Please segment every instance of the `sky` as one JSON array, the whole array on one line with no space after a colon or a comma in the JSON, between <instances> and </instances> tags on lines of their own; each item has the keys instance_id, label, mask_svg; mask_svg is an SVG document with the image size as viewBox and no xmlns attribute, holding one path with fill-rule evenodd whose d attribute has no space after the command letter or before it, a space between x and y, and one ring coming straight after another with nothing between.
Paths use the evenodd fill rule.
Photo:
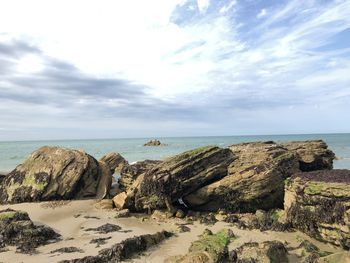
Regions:
<instances>
[{"instance_id":1,"label":"sky","mask_svg":"<svg viewBox=\"0 0 350 263\"><path fill-rule=\"evenodd\" d=\"M0 140L78 139L99 138L238 135L350 132L350 0L196 0L130 0L126 1L104 0L0 0Z\"/></svg>"}]
</instances>

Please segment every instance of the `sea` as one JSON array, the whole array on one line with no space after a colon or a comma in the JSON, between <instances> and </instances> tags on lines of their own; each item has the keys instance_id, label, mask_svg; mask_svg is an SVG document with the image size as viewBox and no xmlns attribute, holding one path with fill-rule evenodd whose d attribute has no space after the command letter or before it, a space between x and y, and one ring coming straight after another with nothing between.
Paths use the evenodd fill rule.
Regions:
<instances>
[{"instance_id":1,"label":"sea","mask_svg":"<svg viewBox=\"0 0 350 263\"><path fill-rule=\"evenodd\" d=\"M6 173L11 171L19 164L23 162L30 153L42 146L58 146L76 149L81 149L98 159L109 152L118 152L131 163L147 159L158 160L195 148L208 145L216 145L220 147L225 147L236 143L258 141L269 141L282 142L298 140L307 140L322 139L328 144L329 148L335 152L337 158L334 162L334 168L341 169L350 169L350 133L344 134L309 134L287 135L269 135L249 136L187 137L178 137L156 138L166 145L161 147L146 147L142 145L152 138L118 139L100 139L78 140L63 140L29 141L8 141L0 142L0 173Z\"/></svg>"}]
</instances>

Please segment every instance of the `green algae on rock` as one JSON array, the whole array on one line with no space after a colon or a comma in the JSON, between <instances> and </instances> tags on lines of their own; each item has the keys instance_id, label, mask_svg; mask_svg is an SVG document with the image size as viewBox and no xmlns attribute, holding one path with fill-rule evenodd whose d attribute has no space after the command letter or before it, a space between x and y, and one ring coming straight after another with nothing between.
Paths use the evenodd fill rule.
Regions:
<instances>
[{"instance_id":1,"label":"green algae on rock","mask_svg":"<svg viewBox=\"0 0 350 263\"><path fill-rule=\"evenodd\" d=\"M213 263L226 262L229 256L228 249L229 244L235 237L232 231L228 229L223 229L214 234L209 230L204 231L204 233L200 236L198 240L194 241L191 245L187 254L183 256L176 256L168 258L163 262L168 263L203 263L207 262Z\"/></svg>"},{"instance_id":2,"label":"green algae on rock","mask_svg":"<svg viewBox=\"0 0 350 263\"><path fill-rule=\"evenodd\" d=\"M50 228L45 226L36 226L30 219L27 213L22 211L18 211L10 209L0 210L0 249L9 246L16 246L18 251L22 253L31 253L35 252L35 248L39 246L47 244L52 241L57 241L60 235Z\"/></svg>"},{"instance_id":3,"label":"green algae on rock","mask_svg":"<svg viewBox=\"0 0 350 263\"><path fill-rule=\"evenodd\" d=\"M340 246L346 249L350 249L350 170L324 170L305 173L298 173L292 176L286 185L285 206L287 217L292 226L304 232L317 239Z\"/></svg>"},{"instance_id":4,"label":"green algae on rock","mask_svg":"<svg viewBox=\"0 0 350 263\"><path fill-rule=\"evenodd\" d=\"M66 149L57 147L49 147L45 146L35 151L25 160L23 164L18 165L15 170L7 175L0 186L0 203L14 203L40 201L57 200L78 199L87 197L94 198L102 198L107 195L111 184L111 174L109 169L105 163L99 162L89 155L82 151Z\"/></svg>"}]
</instances>

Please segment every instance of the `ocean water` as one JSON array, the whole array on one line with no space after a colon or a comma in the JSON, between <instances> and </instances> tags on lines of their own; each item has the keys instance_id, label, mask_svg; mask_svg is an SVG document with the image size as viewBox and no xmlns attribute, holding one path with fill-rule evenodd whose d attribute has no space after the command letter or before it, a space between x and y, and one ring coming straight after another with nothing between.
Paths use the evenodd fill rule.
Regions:
<instances>
[{"instance_id":1,"label":"ocean water","mask_svg":"<svg viewBox=\"0 0 350 263\"><path fill-rule=\"evenodd\" d=\"M236 136L214 137L199 137L157 138L167 145L163 147L144 147L143 144L151 138L123 139L76 140L44 141L27 141L5 142L0 142L0 172L7 172L12 170L26 158L31 152L44 145L66 147L76 149L82 149L93 156L98 159L108 152L118 152L131 163L137 161L148 159L162 159L193 148L209 145L216 145L221 147L225 147L235 143L272 140L278 142L282 142L296 140L300 140L323 139L328 144L329 148L335 152L337 159L334 163L334 168L345 169L350 169L350 134L312 134L308 135L274 135L252 136Z\"/></svg>"}]
</instances>

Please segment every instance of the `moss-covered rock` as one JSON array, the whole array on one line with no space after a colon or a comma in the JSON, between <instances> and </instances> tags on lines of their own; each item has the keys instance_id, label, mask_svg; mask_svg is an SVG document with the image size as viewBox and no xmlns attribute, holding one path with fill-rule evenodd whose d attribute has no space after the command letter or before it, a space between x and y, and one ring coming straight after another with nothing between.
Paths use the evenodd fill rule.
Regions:
<instances>
[{"instance_id":1,"label":"moss-covered rock","mask_svg":"<svg viewBox=\"0 0 350 263\"><path fill-rule=\"evenodd\" d=\"M304 232L317 239L341 246L346 249L350 248L350 184L350 170L324 170L305 173L294 174L286 185L285 204L285 208L289 222L296 228Z\"/></svg>"},{"instance_id":2,"label":"moss-covered rock","mask_svg":"<svg viewBox=\"0 0 350 263\"><path fill-rule=\"evenodd\" d=\"M0 187L0 203L13 203L54 200L67 199L78 199L88 197L93 197L102 198L107 195L111 184L111 174L109 169L105 163L99 162L89 155L82 151L66 149L57 147L49 147L45 146L35 151L25 160L23 164L18 165L12 172L5 177Z\"/></svg>"},{"instance_id":3,"label":"moss-covered rock","mask_svg":"<svg viewBox=\"0 0 350 263\"><path fill-rule=\"evenodd\" d=\"M188 253L184 256L179 256L171 257L165 260L166 263L209 263L226 262L229 256L228 251L228 245L235 237L231 230L227 229L224 229L214 234L210 231L206 231L200 236L198 240L194 241L191 245Z\"/></svg>"},{"instance_id":4,"label":"moss-covered rock","mask_svg":"<svg viewBox=\"0 0 350 263\"><path fill-rule=\"evenodd\" d=\"M50 228L45 226L36 226L30 219L26 212L18 211L10 209L0 210L0 249L9 246L16 246L18 251L22 253L33 253L36 247L46 244L53 241L57 241L60 235Z\"/></svg>"},{"instance_id":5,"label":"moss-covered rock","mask_svg":"<svg viewBox=\"0 0 350 263\"><path fill-rule=\"evenodd\" d=\"M216 211L222 207L231 212L251 212L260 209L267 209L283 207L284 185L284 180L299 170L299 164L295 154L280 146L273 142L255 142L253 143L244 143L230 146L230 149L236 158L228 168L228 175L219 180L205 186L183 198L191 207L202 210Z\"/></svg>"}]
</instances>

